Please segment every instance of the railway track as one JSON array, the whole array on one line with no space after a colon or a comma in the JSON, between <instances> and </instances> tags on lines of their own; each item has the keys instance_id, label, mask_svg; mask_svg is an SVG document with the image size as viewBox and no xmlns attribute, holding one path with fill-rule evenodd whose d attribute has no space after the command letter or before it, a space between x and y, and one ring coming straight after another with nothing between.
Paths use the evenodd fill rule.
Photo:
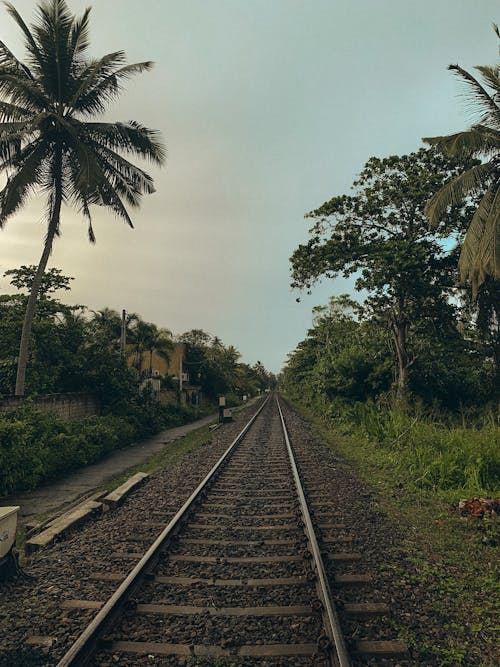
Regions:
<instances>
[{"instance_id":1,"label":"railway track","mask_svg":"<svg viewBox=\"0 0 500 667\"><path fill-rule=\"evenodd\" d=\"M324 490L314 483L314 456L306 452L301 458L309 482L305 491L286 427L283 408L273 395L260 408L146 552L137 550L110 554L109 572L94 575L95 580L118 583L116 591L106 600L64 600L65 609L95 615L56 667L83 665L170 665L225 664L308 665L348 667L351 663L330 588L332 565L348 565L347 573L333 574L333 586L350 587L368 584L369 578L359 571L360 554L348 550L349 538L330 510L322 511ZM391 642L357 643L356 660L371 656L394 657L404 654L404 646ZM342 605L341 616L362 617L387 613L387 606L376 603L349 602ZM151 509L151 519L161 525L162 510ZM128 575L126 562L137 561Z\"/></svg>"}]
</instances>

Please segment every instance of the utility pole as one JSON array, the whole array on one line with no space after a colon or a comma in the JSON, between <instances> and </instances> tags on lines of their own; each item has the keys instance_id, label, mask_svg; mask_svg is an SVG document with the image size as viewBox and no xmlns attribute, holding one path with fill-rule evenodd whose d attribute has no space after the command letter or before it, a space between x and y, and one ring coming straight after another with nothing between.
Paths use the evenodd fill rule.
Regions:
<instances>
[{"instance_id":1,"label":"utility pole","mask_svg":"<svg viewBox=\"0 0 500 667\"><path fill-rule=\"evenodd\" d=\"M183 357L184 347L181 347L180 351L179 362L179 388L181 400L182 400L182 392L183 384L182 380L183 366Z\"/></svg>"},{"instance_id":2,"label":"utility pole","mask_svg":"<svg viewBox=\"0 0 500 667\"><path fill-rule=\"evenodd\" d=\"M122 312L121 326L120 345L120 351L123 356L125 354L126 340L126 310L123 309Z\"/></svg>"}]
</instances>

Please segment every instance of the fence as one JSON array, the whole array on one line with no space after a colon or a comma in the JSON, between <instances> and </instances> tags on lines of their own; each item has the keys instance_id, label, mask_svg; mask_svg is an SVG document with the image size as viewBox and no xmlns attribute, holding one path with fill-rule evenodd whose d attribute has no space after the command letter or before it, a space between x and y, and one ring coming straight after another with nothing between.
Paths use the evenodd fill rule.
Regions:
<instances>
[{"instance_id":1,"label":"fence","mask_svg":"<svg viewBox=\"0 0 500 667\"><path fill-rule=\"evenodd\" d=\"M93 395L84 393L70 393L66 394L52 394L28 399L38 411L51 412L67 420L75 420L99 414L99 408L97 400ZM0 412L10 412L20 407L25 399L18 397L10 397L0 401Z\"/></svg>"}]
</instances>

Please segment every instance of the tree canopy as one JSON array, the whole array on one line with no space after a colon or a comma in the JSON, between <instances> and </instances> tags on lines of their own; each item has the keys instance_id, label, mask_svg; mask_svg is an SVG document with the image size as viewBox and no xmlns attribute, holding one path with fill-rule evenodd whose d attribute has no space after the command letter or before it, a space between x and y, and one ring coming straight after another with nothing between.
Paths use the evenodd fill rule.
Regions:
<instances>
[{"instance_id":1,"label":"tree canopy","mask_svg":"<svg viewBox=\"0 0 500 667\"><path fill-rule=\"evenodd\" d=\"M365 308L385 322L390 333L396 361L396 392L401 400L406 394L409 368L418 357L418 349L411 339L417 322L431 331L444 325L452 310L448 297L456 282L454 276L454 247L463 234L470 219L471 206L454 207L441 217L438 225L430 230L424 210L426 203L433 192L463 169L464 161L444 157L434 150L422 150L408 155L369 159L354 185L354 194L337 196L305 216L314 219L309 241L299 246L292 256L292 287L310 289L313 283L324 278L334 279L339 275L346 277L355 274L355 288L366 295Z\"/></svg>"},{"instance_id":2,"label":"tree canopy","mask_svg":"<svg viewBox=\"0 0 500 667\"><path fill-rule=\"evenodd\" d=\"M455 63L448 67L466 87L467 97L476 113L478 121L467 130L450 135L424 138L425 142L436 147L449 157L482 158L482 162L471 166L464 164L463 170L433 194L425 207L432 225L437 225L449 208L465 201L470 197L479 195L480 199L464 240L459 262L462 280L471 282L474 297L478 288L488 277L500 280L500 65L475 67L480 74L479 80ZM495 34L500 38L499 28L494 24Z\"/></svg>"}]
</instances>

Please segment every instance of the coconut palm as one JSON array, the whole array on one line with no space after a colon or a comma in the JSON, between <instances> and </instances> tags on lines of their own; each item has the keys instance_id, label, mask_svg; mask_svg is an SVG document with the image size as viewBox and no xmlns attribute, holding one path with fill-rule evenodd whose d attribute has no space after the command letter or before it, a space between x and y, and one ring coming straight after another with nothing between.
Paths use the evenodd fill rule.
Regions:
<instances>
[{"instance_id":1,"label":"coconut palm","mask_svg":"<svg viewBox=\"0 0 500 667\"><path fill-rule=\"evenodd\" d=\"M164 163L165 151L158 134L134 121L123 123L98 122L95 117L105 111L108 103L117 97L127 79L151 68L152 62L127 64L123 51L114 52L97 59L88 58L89 36L89 8L78 18L71 14L65 0L45 0L38 5L35 23L28 27L12 4L6 3L7 11L22 31L26 50L26 62L19 61L4 43L0 41L0 172L7 176L6 184L0 192L0 229L20 209L30 194L45 194L47 202L47 229L43 251L33 282L25 314L20 344L15 395L23 395L29 338L40 285L55 239L60 233L60 216L62 203L75 206L87 220L89 241L95 242L90 210L91 205L105 206L133 228L126 205L137 207L143 194L154 192L153 179L124 156L144 158L158 164Z\"/></svg>"},{"instance_id":2,"label":"coconut palm","mask_svg":"<svg viewBox=\"0 0 500 667\"><path fill-rule=\"evenodd\" d=\"M167 362L170 360L170 353L174 348L174 344L172 338L172 332L165 328L159 328L152 324L149 336L146 344L146 348L149 353L149 377L152 377L153 371L153 354L155 353Z\"/></svg>"},{"instance_id":3,"label":"coconut palm","mask_svg":"<svg viewBox=\"0 0 500 667\"><path fill-rule=\"evenodd\" d=\"M480 81L458 65L449 65L450 69L465 83L470 100L479 113L478 122L469 129L452 135L422 139L449 155L482 158L483 162L465 171L441 188L427 203L426 211L432 224L437 224L448 206L461 203L471 196L479 196L480 200L464 240L459 261L459 266L462 280L471 282L474 297L488 275L497 280L500 276L500 65L475 67L481 74ZM499 28L495 25L495 33L500 38Z\"/></svg>"}]
</instances>

